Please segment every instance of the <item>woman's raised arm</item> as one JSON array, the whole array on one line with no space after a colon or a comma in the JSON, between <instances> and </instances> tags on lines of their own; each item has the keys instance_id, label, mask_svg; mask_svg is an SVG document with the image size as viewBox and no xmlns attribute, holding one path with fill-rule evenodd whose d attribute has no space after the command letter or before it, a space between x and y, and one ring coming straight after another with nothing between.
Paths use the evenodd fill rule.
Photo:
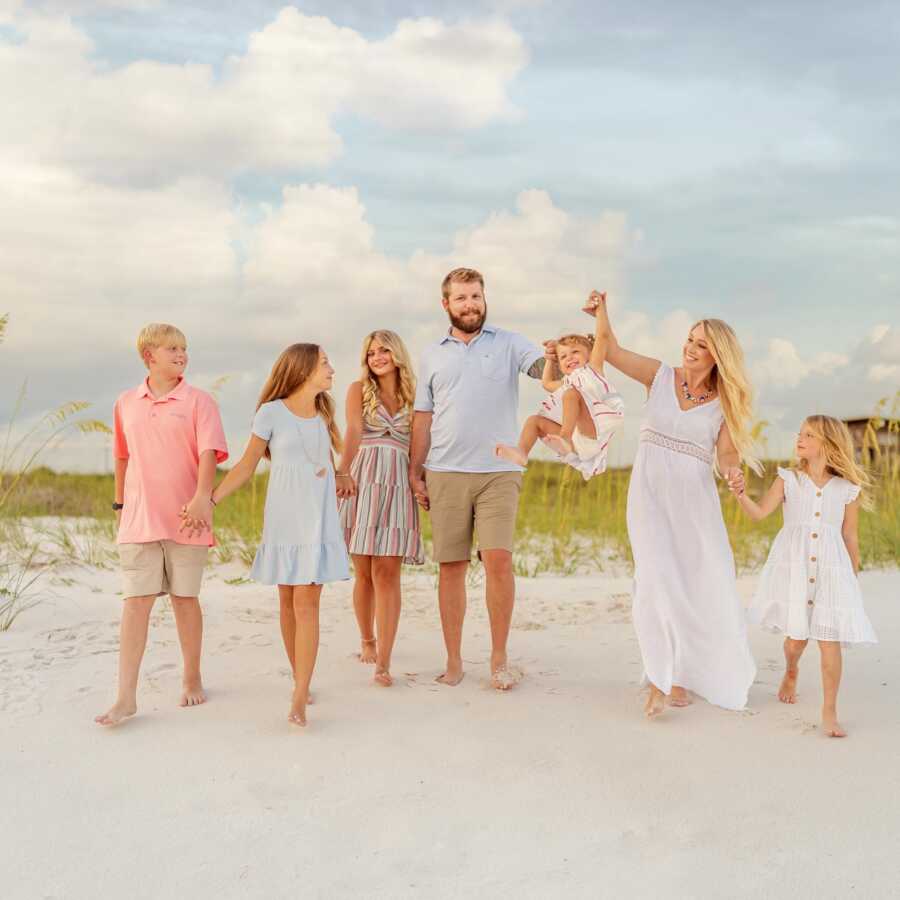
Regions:
<instances>
[{"instance_id":1,"label":"woman's raised arm","mask_svg":"<svg viewBox=\"0 0 900 900\"><path fill-rule=\"evenodd\" d=\"M641 383L649 390L655 376L661 364L660 360L654 359L623 348L619 345L611 326L606 306L606 295L593 290L583 311L598 318L596 330L598 354L605 351L605 361L629 377Z\"/></svg>"}]
</instances>

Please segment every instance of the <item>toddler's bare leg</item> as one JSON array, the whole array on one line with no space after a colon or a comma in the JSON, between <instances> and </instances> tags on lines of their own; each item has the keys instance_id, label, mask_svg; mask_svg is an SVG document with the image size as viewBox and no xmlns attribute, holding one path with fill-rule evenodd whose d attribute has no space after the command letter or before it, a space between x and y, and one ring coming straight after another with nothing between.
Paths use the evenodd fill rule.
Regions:
<instances>
[{"instance_id":1,"label":"toddler's bare leg","mask_svg":"<svg viewBox=\"0 0 900 900\"><path fill-rule=\"evenodd\" d=\"M560 426L551 420L539 415L531 415L524 423L518 444L515 448L508 445L498 444L495 448L495 455L517 465L526 466L529 453L539 438L545 438L550 435L559 433Z\"/></svg>"}]
</instances>

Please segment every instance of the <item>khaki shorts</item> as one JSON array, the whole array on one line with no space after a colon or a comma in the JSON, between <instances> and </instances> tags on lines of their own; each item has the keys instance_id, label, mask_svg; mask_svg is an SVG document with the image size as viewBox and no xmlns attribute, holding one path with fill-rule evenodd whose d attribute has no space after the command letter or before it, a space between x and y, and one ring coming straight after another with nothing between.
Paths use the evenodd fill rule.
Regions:
<instances>
[{"instance_id":1,"label":"khaki shorts","mask_svg":"<svg viewBox=\"0 0 900 900\"><path fill-rule=\"evenodd\" d=\"M438 562L451 562L471 559L473 531L477 534L479 550L501 549L512 551L522 474L518 472L471 473L426 471L425 477L430 503L430 515L432 524L433 558Z\"/></svg>"},{"instance_id":2,"label":"khaki shorts","mask_svg":"<svg viewBox=\"0 0 900 900\"><path fill-rule=\"evenodd\" d=\"M197 597L200 592L203 572L206 565L209 547L203 546L180 544L170 540L122 544L118 548L122 568L124 595L126 599L132 597L156 596L167 594L184 597Z\"/></svg>"}]
</instances>

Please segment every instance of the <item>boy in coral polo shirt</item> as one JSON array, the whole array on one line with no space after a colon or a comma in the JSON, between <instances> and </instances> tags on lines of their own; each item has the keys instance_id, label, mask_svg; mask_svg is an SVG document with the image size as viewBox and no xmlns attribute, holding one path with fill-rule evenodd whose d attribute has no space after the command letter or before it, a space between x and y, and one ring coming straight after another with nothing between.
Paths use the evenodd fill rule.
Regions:
<instances>
[{"instance_id":1,"label":"boy in coral polo shirt","mask_svg":"<svg viewBox=\"0 0 900 900\"><path fill-rule=\"evenodd\" d=\"M170 594L184 661L182 707L205 702L200 670L202 615L198 597L209 548L213 543L211 497L217 464L227 459L227 447L218 407L210 395L187 384L183 378L188 361L184 334L172 325L150 324L138 335L137 348L149 374L140 385L119 395L114 411L115 504L119 525L117 539L123 574L125 598L121 624L118 696L112 708L94 720L101 725L114 725L137 712L136 695L140 665L146 644L150 613L157 595ZM181 512L184 507L191 520L211 527L185 530Z\"/></svg>"}]
</instances>

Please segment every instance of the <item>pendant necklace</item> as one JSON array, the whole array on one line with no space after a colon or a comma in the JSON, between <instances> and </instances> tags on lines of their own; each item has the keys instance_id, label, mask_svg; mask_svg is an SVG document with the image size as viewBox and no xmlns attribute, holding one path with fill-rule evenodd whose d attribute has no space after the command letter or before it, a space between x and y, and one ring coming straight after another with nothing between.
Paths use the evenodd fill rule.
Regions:
<instances>
[{"instance_id":1,"label":"pendant necklace","mask_svg":"<svg viewBox=\"0 0 900 900\"><path fill-rule=\"evenodd\" d=\"M321 457L321 440L322 432L321 421L318 416L315 417L317 426L316 431L316 438L315 459L310 455L307 449L306 440L302 426L298 423L296 426L301 442L303 453L309 463L313 466L316 478L323 478L326 474L328 468L320 463ZM315 467L321 465L320 469Z\"/></svg>"}]
</instances>

